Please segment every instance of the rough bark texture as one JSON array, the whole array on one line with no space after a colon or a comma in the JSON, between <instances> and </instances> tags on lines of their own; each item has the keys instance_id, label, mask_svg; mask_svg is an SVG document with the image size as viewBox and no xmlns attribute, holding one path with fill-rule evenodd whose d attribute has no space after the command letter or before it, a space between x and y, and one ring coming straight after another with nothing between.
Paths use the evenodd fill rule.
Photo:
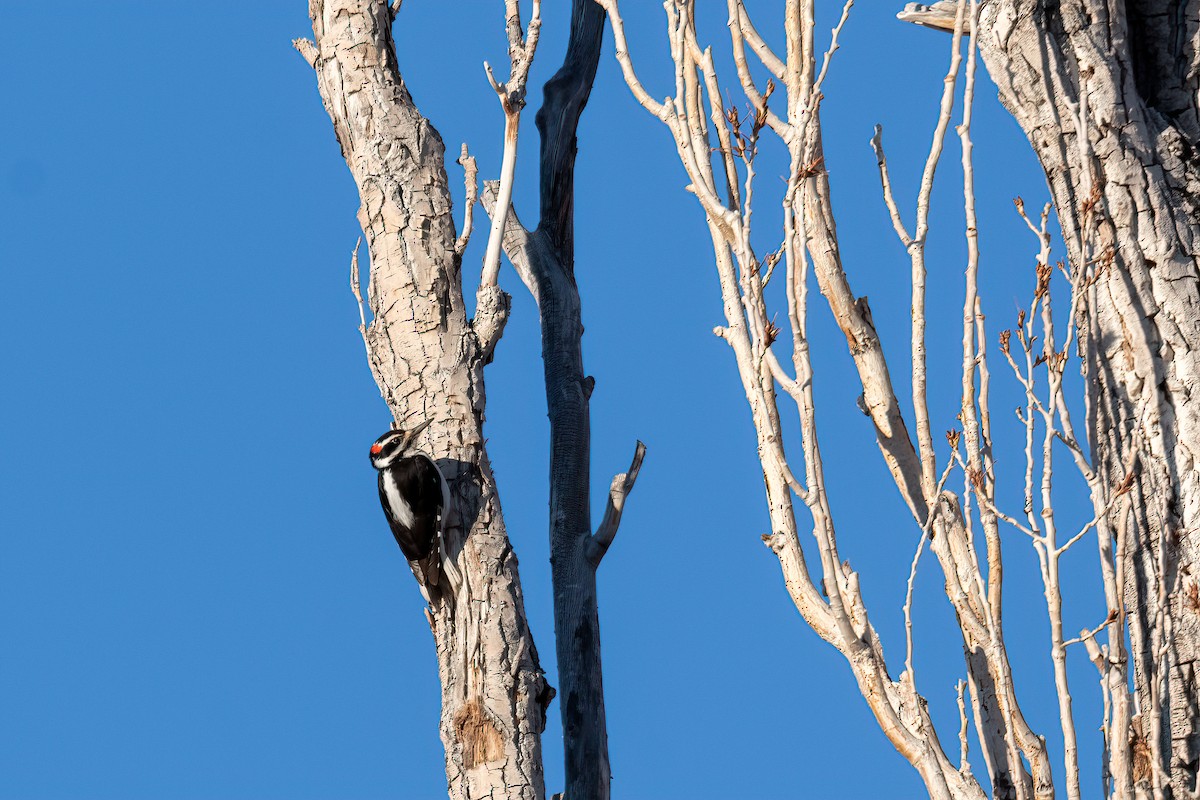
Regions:
<instances>
[{"instance_id":1,"label":"rough bark texture","mask_svg":"<svg viewBox=\"0 0 1200 800\"><path fill-rule=\"evenodd\" d=\"M1181 798L1194 791L1200 748L1197 671L1200 654L1200 496L1200 228L1200 182L1197 33L1200 28L1200 1L994 0L981 8L980 48L1003 102L1024 130L1045 169L1070 256L1074 280L1094 282L1080 311L1081 343L1088 383L1090 437L1096 469L1109 487L1123 483L1130 463L1135 463L1132 511L1110 521L1114 530L1126 532L1134 567L1124 575L1124 605L1128 614L1139 715L1132 722L1133 752L1141 755L1135 773L1138 795Z\"/></svg>"},{"instance_id":2,"label":"rough bark texture","mask_svg":"<svg viewBox=\"0 0 1200 800\"><path fill-rule=\"evenodd\" d=\"M420 115L399 73L391 32L392 14L383 0L310 0L315 42L297 45L316 70L320 91L361 197L359 218L369 246L371 277L368 301L374 317L364 331L371 367L385 399L401 427L431 419L421 443L443 471L451 487L453 508L446 549L464 578L455 595L437 601L429 616L436 647L442 690L441 731L450 798L517 798L539 800L544 796L540 736L553 690L545 682L524 613L516 559L506 533L483 439L484 397L483 371L507 314L508 298L493 287L481 289L475 321L466 319L442 142L430 122Z\"/></svg>"}]
</instances>

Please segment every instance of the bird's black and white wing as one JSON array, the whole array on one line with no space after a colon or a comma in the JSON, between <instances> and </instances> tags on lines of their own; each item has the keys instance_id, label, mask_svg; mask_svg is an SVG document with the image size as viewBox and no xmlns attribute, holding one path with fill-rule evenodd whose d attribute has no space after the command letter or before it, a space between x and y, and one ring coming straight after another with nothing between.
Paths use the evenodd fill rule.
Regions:
<instances>
[{"instance_id":1,"label":"bird's black and white wing","mask_svg":"<svg viewBox=\"0 0 1200 800\"><path fill-rule=\"evenodd\" d=\"M451 592L456 592L461 584L461 576L453 561L448 556L445 536L452 508L449 485L436 463L425 454L414 454L413 459L425 462L420 468L425 491L433 493L436 481L436 494L438 498L436 522L438 533L438 543L436 549L439 554L442 575L448 583Z\"/></svg>"},{"instance_id":2,"label":"bird's black and white wing","mask_svg":"<svg viewBox=\"0 0 1200 800\"><path fill-rule=\"evenodd\" d=\"M444 524L446 496L443 479L435 463L425 455L418 454L398 460L379 473L379 490L381 503L396 541L418 580L427 601L438 594L441 572L441 536Z\"/></svg>"}]
</instances>

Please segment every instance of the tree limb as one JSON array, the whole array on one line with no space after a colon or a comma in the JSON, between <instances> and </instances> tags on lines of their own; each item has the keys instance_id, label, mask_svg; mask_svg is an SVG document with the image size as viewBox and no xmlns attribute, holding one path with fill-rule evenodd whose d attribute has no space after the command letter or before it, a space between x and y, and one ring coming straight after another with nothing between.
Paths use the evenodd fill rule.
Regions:
<instances>
[{"instance_id":1,"label":"tree limb","mask_svg":"<svg viewBox=\"0 0 1200 800\"><path fill-rule=\"evenodd\" d=\"M611 484L609 496L603 521L591 539L589 545L589 558L593 564L598 565L610 546L618 530L626 498L634 487L646 450L645 445L638 440L633 459L628 471L615 476Z\"/></svg>"}]
</instances>

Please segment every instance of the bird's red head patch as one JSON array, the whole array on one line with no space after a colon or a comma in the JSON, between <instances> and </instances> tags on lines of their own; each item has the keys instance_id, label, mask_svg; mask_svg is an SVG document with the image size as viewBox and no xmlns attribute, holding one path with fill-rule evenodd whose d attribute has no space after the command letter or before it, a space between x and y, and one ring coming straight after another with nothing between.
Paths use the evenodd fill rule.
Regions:
<instances>
[{"instance_id":1,"label":"bird's red head patch","mask_svg":"<svg viewBox=\"0 0 1200 800\"><path fill-rule=\"evenodd\" d=\"M379 454L382 450L382 444L376 443L371 446L370 451L373 454Z\"/></svg>"}]
</instances>

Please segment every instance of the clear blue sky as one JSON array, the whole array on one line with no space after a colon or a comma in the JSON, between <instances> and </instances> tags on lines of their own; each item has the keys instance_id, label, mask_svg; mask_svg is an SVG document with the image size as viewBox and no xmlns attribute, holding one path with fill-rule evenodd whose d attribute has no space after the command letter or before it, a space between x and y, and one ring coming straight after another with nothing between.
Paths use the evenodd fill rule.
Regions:
<instances>
[{"instance_id":1,"label":"clear blue sky","mask_svg":"<svg viewBox=\"0 0 1200 800\"><path fill-rule=\"evenodd\" d=\"M5 124L0 132L0 375L0 642L0 798L433 798L444 795L435 663L419 595L380 514L366 449L390 419L367 370L347 278L358 201L309 71L289 41L311 32L302 0L210 3L15 4L2 7ZM580 134L577 229L587 368L598 379L592 407L596 497L643 438L650 454L599 582L615 796L625 798L923 797L916 775L879 733L840 656L810 633L787 600L775 560L758 541L767 524L753 435L730 352L709 331L722 320L707 234L665 130L633 103L614 66L610 36ZM826 144L841 237L855 291L869 296L896 373L906 374L908 264L883 211L868 140L874 122L884 122L898 190L908 212L934 117L949 37L895 22L900 4L870 1L855 8L826 87ZM823 309L814 313L821 435L843 550L856 566L897 675L904 655L900 606L917 536L878 457L842 337ZM516 299L514 316L488 375L488 438L539 650L554 681L546 532L547 428L534 308L507 268L503 280ZM452 150L468 140L486 178L498 173L501 116L479 62L504 63L501 2L408 0L397 29L401 66L416 98ZM976 131L990 337L1007 325L1031 289L1034 243L1010 209L1017 193L1037 208L1047 191L1031 152L982 74ZM934 204L931 356L951 365L931 378L935 430L954 426L963 250L956 147L951 147ZM1029 543L1010 534L1006 618L1026 712L1061 764L1040 584ZM917 586L917 672L950 748L957 725L953 685L963 671L958 635L932 558L924 561ZM632 48L655 95L668 93L660 4L625 2ZM1091 665L1071 654L1086 791L1096 791L1099 698ZM1091 540L1067 558L1069 632L1102 619ZM562 3L544 3L545 33L530 85L536 88L560 63L567 23ZM536 133L529 113L519 168L518 209L528 223L536 216ZM557 706L545 737L548 789L562 788ZM997 424L1018 401L998 369ZM1020 468L1011 427L999 454L1001 470ZM723 4L710 3L706 31L723 35ZM760 2L760 27L770 29L780 3ZM821 30L833 26L836 4L821 0ZM485 236L467 254L468 271L477 268ZM1005 497L1019 510L1015 478Z\"/></svg>"}]
</instances>

